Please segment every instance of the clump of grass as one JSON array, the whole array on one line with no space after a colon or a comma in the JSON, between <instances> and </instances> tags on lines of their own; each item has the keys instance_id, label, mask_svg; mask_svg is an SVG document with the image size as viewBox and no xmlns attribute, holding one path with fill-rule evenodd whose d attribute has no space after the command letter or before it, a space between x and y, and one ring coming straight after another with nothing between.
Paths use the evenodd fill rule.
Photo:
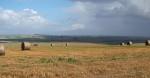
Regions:
<instances>
[{"instance_id":1,"label":"clump of grass","mask_svg":"<svg viewBox=\"0 0 150 78\"><path fill-rule=\"evenodd\" d=\"M64 61L66 59L63 57L56 57L56 60L59 61Z\"/></svg>"},{"instance_id":2,"label":"clump of grass","mask_svg":"<svg viewBox=\"0 0 150 78\"><path fill-rule=\"evenodd\" d=\"M9 65L7 64L3 65L0 66L2 67L9 67Z\"/></svg>"},{"instance_id":3,"label":"clump of grass","mask_svg":"<svg viewBox=\"0 0 150 78\"><path fill-rule=\"evenodd\" d=\"M44 58L45 57L39 59L39 63L57 63L62 62L71 64L75 64L77 61L78 60L72 57L56 57Z\"/></svg>"},{"instance_id":4,"label":"clump of grass","mask_svg":"<svg viewBox=\"0 0 150 78\"><path fill-rule=\"evenodd\" d=\"M67 62L71 64L75 64L77 61L77 59L69 57L68 59L67 57Z\"/></svg>"},{"instance_id":5,"label":"clump of grass","mask_svg":"<svg viewBox=\"0 0 150 78\"><path fill-rule=\"evenodd\" d=\"M63 62L67 63L74 64L77 62L77 59L73 57L56 57L56 61L59 62Z\"/></svg>"},{"instance_id":6,"label":"clump of grass","mask_svg":"<svg viewBox=\"0 0 150 78\"><path fill-rule=\"evenodd\" d=\"M40 58L39 61L41 63L54 63L54 60L51 58Z\"/></svg>"},{"instance_id":7,"label":"clump of grass","mask_svg":"<svg viewBox=\"0 0 150 78\"><path fill-rule=\"evenodd\" d=\"M113 56L112 55L111 60L127 60L129 58L126 56Z\"/></svg>"},{"instance_id":8,"label":"clump of grass","mask_svg":"<svg viewBox=\"0 0 150 78\"><path fill-rule=\"evenodd\" d=\"M25 58L18 58L19 61L25 61Z\"/></svg>"},{"instance_id":9,"label":"clump of grass","mask_svg":"<svg viewBox=\"0 0 150 78\"><path fill-rule=\"evenodd\" d=\"M31 60L33 59L30 57L18 57L17 60L19 63L27 63Z\"/></svg>"}]
</instances>

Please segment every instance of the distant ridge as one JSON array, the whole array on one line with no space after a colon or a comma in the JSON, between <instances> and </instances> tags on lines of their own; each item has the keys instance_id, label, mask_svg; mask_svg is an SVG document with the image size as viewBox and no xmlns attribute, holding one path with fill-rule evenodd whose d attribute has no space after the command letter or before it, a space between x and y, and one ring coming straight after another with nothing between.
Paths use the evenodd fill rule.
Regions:
<instances>
[{"instance_id":1,"label":"distant ridge","mask_svg":"<svg viewBox=\"0 0 150 78\"><path fill-rule=\"evenodd\" d=\"M146 41L144 40L150 40L150 37L139 37L123 36L60 36L44 35L38 34L34 34L32 35L0 35L0 41L20 41L18 42L22 41L26 41L37 42L83 42L96 43L100 43L113 44L117 44L121 42L126 42L131 41L139 43L144 42Z\"/></svg>"}]
</instances>

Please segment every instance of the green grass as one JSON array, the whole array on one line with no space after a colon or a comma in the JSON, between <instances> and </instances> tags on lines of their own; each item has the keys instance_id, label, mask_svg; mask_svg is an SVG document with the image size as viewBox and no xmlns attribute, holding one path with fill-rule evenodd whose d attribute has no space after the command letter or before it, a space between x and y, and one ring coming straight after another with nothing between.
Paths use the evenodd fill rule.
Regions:
<instances>
[{"instance_id":1,"label":"green grass","mask_svg":"<svg viewBox=\"0 0 150 78\"><path fill-rule=\"evenodd\" d=\"M46 58L42 57L44 58L40 58L38 62L41 63L60 63L58 62L64 63L75 64L78 60L72 57L54 57Z\"/></svg>"}]
</instances>

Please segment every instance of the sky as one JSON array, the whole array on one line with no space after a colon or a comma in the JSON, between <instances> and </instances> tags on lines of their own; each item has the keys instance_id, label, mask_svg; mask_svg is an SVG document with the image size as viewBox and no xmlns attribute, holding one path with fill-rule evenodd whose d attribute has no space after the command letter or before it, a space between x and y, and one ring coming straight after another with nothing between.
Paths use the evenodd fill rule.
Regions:
<instances>
[{"instance_id":1,"label":"sky","mask_svg":"<svg viewBox=\"0 0 150 78\"><path fill-rule=\"evenodd\" d=\"M58 35L84 35L99 36L103 35L108 36L146 36L150 37L150 0L1 0L0 3L0 34L37 34Z\"/></svg>"}]
</instances>

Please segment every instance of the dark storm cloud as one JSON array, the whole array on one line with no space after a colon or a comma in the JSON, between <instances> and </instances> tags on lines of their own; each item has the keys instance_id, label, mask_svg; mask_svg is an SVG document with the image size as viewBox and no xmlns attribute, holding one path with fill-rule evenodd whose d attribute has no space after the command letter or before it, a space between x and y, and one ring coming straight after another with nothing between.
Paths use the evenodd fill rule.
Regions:
<instances>
[{"instance_id":1,"label":"dark storm cloud","mask_svg":"<svg viewBox=\"0 0 150 78\"><path fill-rule=\"evenodd\" d=\"M150 1L148 0L140 0L142 1L136 0L72 0L75 4L73 5L71 9L71 13L72 13L78 16L79 17L75 20L77 21L73 21L73 24L79 24L84 26L84 28L76 30L70 31L70 32L78 34L82 34L97 35L125 35L144 36L150 36L150 30L149 32L150 26L150 5L149 6Z\"/></svg>"},{"instance_id":2,"label":"dark storm cloud","mask_svg":"<svg viewBox=\"0 0 150 78\"><path fill-rule=\"evenodd\" d=\"M107 2L118 1L116 0L73 0L71 1L75 1L88 2Z\"/></svg>"}]
</instances>

